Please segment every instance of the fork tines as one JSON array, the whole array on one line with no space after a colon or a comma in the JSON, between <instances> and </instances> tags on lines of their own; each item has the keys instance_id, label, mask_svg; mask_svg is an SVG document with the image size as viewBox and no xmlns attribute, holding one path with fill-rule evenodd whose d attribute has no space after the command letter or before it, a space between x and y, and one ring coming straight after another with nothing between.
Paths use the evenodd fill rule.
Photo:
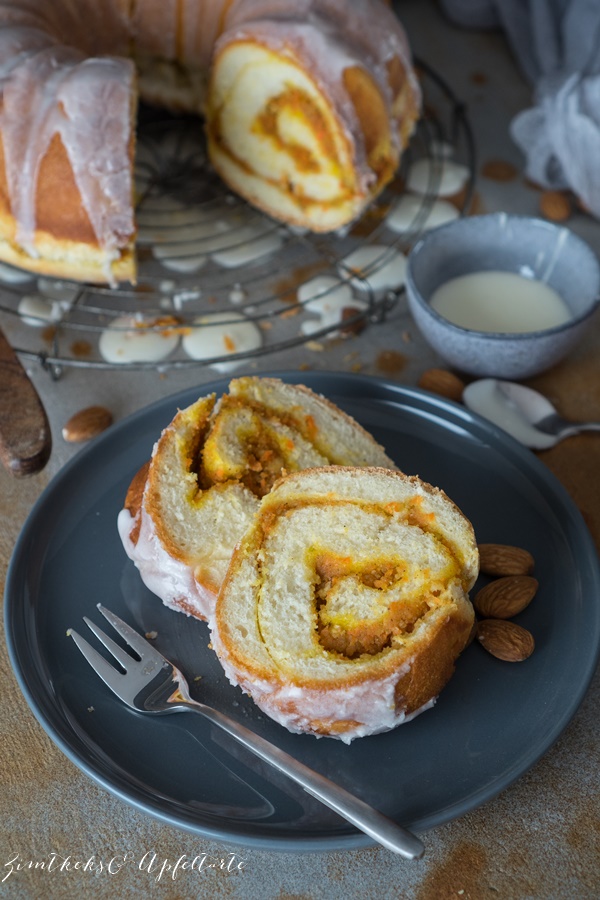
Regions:
<instances>
[{"instance_id":1,"label":"fork tines","mask_svg":"<svg viewBox=\"0 0 600 900\"><path fill-rule=\"evenodd\" d=\"M121 677L122 673L118 672L88 641L72 629L69 629L67 634L72 637L84 657L106 684L112 687L116 678ZM98 629L91 629L99 636L101 641L107 646L106 642L111 640L105 635ZM125 652L118 648L121 653ZM86 624L90 625L89 620Z\"/></svg>"},{"instance_id":2,"label":"fork tines","mask_svg":"<svg viewBox=\"0 0 600 900\"><path fill-rule=\"evenodd\" d=\"M68 633L73 639L84 657L104 682L124 700L131 703L140 689L167 661L149 642L117 616L99 603L97 608L134 652L135 656L119 645L92 621L88 617L83 617L86 624L96 637L112 655L121 668L122 672L112 665L84 638L73 629L69 629Z\"/></svg>"},{"instance_id":3,"label":"fork tines","mask_svg":"<svg viewBox=\"0 0 600 900\"><path fill-rule=\"evenodd\" d=\"M101 604L97 604L97 608L117 632L136 653L141 660L147 657L157 658L162 656L151 646L147 640L120 618ZM85 620L89 627L92 627L87 619ZM96 633L95 626L91 629Z\"/></svg>"}]
</instances>

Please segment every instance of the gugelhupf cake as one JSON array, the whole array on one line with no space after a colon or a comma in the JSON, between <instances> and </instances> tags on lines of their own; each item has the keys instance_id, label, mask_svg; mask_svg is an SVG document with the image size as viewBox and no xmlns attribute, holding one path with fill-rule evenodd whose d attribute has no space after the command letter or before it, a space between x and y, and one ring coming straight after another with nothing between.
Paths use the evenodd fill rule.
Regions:
<instances>
[{"instance_id":1,"label":"gugelhupf cake","mask_svg":"<svg viewBox=\"0 0 600 900\"><path fill-rule=\"evenodd\" d=\"M0 14L0 260L40 273L95 282L136 280L133 166L138 96L162 107L205 115L209 154L215 167L232 189L275 218L316 231L331 231L353 220L392 177L419 113L420 95L403 28L382 0L98 0L2 0Z\"/></svg>"}]
</instances>

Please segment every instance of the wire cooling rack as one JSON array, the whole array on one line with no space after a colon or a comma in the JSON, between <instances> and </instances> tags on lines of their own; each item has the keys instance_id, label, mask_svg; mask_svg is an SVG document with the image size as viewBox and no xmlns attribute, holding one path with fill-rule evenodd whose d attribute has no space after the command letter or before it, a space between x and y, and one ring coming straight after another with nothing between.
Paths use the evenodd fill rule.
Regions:
<instances>
[{"instance_id":1,"label":"wire cooling rack","mask_svg":"<svg viewBox=\"0 0 600 900\"><path fill-rule=\"evenodd\" d=\"M173 118L157 120L155 112L141 110L136 161L138 240L138 284L108 288L35 277L5 268L0 275L0 319L7 338L22 357L39 362L56 379L66 366L132 369L169 369L208 364L225 372L242 360L332 336L344 336L383 321L402 293L401 264L406 253L425 228L440 199L445 171L450 166L464 175L459 191L450 198L459 215L465 213L471 204L475 169L475 146L466 110L444 80L424 62L416 61L424 96L424 112L394 180L351 228L321 236L285 226L257 212L228 191L212 171L206 157L202 130L197 119ZM418 168L422 182L414 190L411 178ZM390 227L399 212L402 203L401 226Z\"/></svg>"}]
</instances>

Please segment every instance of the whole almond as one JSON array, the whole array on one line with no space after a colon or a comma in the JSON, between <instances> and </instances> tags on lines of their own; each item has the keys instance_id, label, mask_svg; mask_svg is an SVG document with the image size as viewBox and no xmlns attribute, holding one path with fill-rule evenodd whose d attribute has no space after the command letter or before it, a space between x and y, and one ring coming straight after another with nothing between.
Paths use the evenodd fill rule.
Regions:
<instances>
[{"instance_id":1,"label":"whole almond","mask_svg":"<svg viewBox=\"0 0 600 900\"><path fill-rule=\"evenodd\" d=\"M496 576L523 575L529 575L534 569L534 559L530 552L522 548L503 544L485 543L478 545L480 560L480 571L485 574Z\"/></svg>"},{"instance_id":2,"label":"whole almond","mask_svg":"<svg viewBox=\"0 0 600 900\"><path fill-rule=\"evenodd\" d=\"M482 167L481 174L485 177L500 182L504 182L514 180L518 174L518 170L516 166L510 162L499 159L488 160Z\"/></svg>"},{"instance_id":3,"label":"whole almond","mask_svg":"<svg viewBox=\"0 0 600 900\"><path fill-rule=\"evenodd\" d=\"M63 427L62 432L63 438L69 442L84 442L96 436L108 428L113 423L113 417L111 412L103 406L92 406L81 410L73 415Z\"/></svg>"},{"instance_id":4,"label":"whole almond","mask_svg":"<svg viewBox=\"0 0 600 900\"><path fill-rule=\"evenodd\" d=\"M543 216L551 221L560 222L566 221L571 216L572 210L572 205L569 197L565 192L559 191L546 190L542 192L540 199L540 210Z\"/></svg>"},{"instance_id":5,"label":"whole almond","mask_svg":"<svg viewBox=\"0 0 600 900\"><path fill-rule=\"evenodd\" d=\"M461 400L465 384L460 378L448 370L437 368L432 368L423 372L418 381L418 386L425 390L429 391L456 401Z\"/></svg>"},{"instance_id":6,"label":"whole almond","mask_svg":"<svg viewBox=\"0 0 600 900\"><path fill-rule=\"evenodd\" d=\"M485 618L509 619L524 610L529 604L535 595L539 585L535 578L525 575L501 577L489 583L478 592L473 600L473 604L477 612Z\"/></svg>"},{"instance_id":7,"label":"whole almond","mask_svg":"<svg viewBox=\"0 0 600 900\"><path fill-rule=\"evenodd\" d=\"M535 644L532 634L526 629L512 622L499 619L484 619L477 624L477 639L487 651L497 658L509 662L518 662L527 659L533 652Z\"/></svg>"}]
</instances>

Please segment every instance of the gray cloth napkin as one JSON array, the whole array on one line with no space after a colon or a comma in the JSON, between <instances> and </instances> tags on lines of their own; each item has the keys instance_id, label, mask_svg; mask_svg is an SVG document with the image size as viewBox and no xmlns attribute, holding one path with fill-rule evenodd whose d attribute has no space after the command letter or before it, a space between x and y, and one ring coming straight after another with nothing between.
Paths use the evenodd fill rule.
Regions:
<instances>
[{"instance_id":1,"label":"gray cloth napkin","mask_svg":"<svg viewBox=\"0 0 600 900\"><path fill-rule=\"evenodd\" d=\"M537 183L547 188L558 189L570 188L596 217L600 218L600 0L440 0L442 8L452 21L465 27L478 28L502 27L523 72L533 87L533 107L519 112L510 125L511 136L526 156L526 174Z\"/></svg>"}]
</instances>

